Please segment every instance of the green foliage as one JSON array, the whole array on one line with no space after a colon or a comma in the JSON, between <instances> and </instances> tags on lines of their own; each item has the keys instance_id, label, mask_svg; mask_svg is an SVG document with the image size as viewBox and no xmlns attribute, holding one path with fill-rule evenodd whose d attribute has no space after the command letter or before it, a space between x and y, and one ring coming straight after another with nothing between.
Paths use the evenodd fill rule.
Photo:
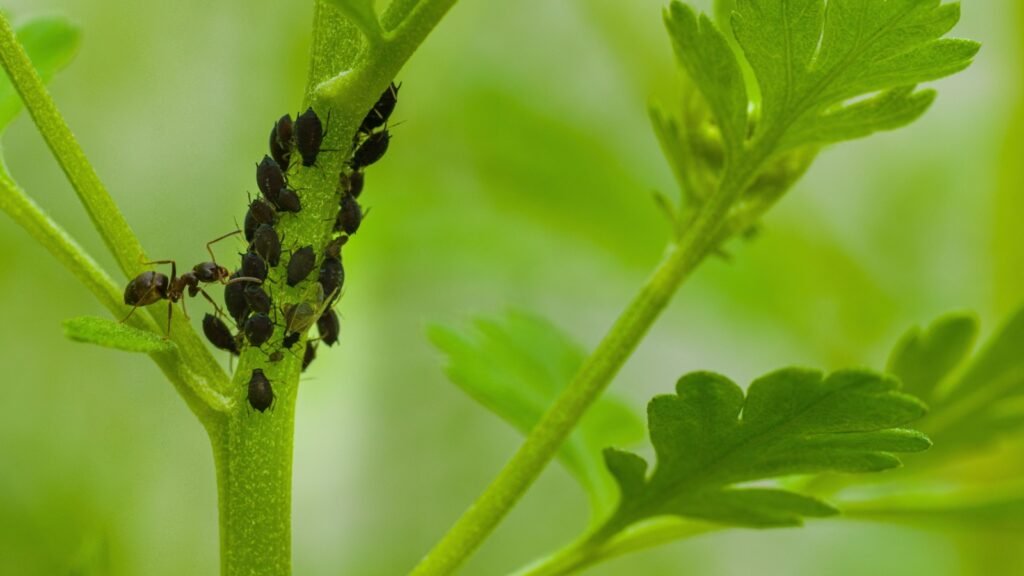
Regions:
<instances>
[{"instance_id":1,"label":"green foliage","mask_svg":"<svg viewBox=\"0 0 1024 576\"><path fill-rule=\"evenodd\" d=\"M868 371L840 371L825 377L819 372L793 368L776 371L753 382L745 399L741 388L723 376L706 372L691 373L678 381L675 395L658 396L648 406L650 436L659 465L648 477L646 461L634 454L608 448L605 459L622 490L618 510L594 536L598 542L641 520L666 515L697 518L737 526L766 527L799 525L804 517L819 517L835 513L831 507L816 499L780 489L736 485L791 475L827 472L874 472L897 467L901 463L894 453L923 451L931 444L920 432L898 428L922 416L926 410L918 400L899 392L899 381Z\"/></svg>"},{"instance_id":2,"label":"green foliage","mask_svg":"<svg viewBox=\"0 0 1024 576\"><path fill-rule=\"evenodd\" d=\"M16 37L25 49L43 82L48 83L56 73L70 64L78 48L80 36L78 28L65 18L58 16L43 16L30 19L16 28ZM5 76L0 82L0 130L4 129L23 107L22 102L10 81Z\"/></svg>"},{"instance_id":3,"label":"green foliage","mask_svg":"<svg viewBox=\"0 0 1024 576\"><path fill-rule=\"evenodd\" d=\"M912 386L913 391L932 406L932 412L920 425L936 441L936 450L928 457L935 459L969 449L978 449L1005 435L1024 430L1024 307L1010 317L1003 326L972 358L968 358L977 331L976 320L966 315L947 316L938 320L924 332L914 328L904 336L893 352L889 361L889 370Z\"/></svg>"},{"instance_id":4,"label":"green foliage","mask_svg":"<svg viewBox=\"0 0 1024 576\"><path fill-rule=\"evenodd\" d=\"M938 319L924 330L914 327L903 336L890 355L886 371L899 377L906 392L929 401L934 401L936 389L939 385L968 355L976 340L978 328L976 317L968 314L952 314Z\"/></svg>"},{"instance_id":5,"label":"green foliage","mask_svg":"<svg viewBox=\"0 0 1024 576\"><path fill-rule=\"evenodd\" d=\"M524 434L529 433L549 406L553 403L583 362L584 354L571 338L546 320L520 312L510 312L497 319L476 319L472 329L462 330L438 326L430 327L429 335L434 345L448 356L447 376L470 396ZM628 407L613 397L605 396L596 402L560 449L559 459L588 493L595 519L614 504L616 493L615 483L604 468L601 457L602 448L611 444L631 444L641 440L644 432L642 422Z\"/></svg>"},{"instance_id":6,"label":"green foliage","mask_svg":"<svg viewBox=\"0 0 1024 576\"><path fill-rule=\"evenodd\" d=\"M172 351L177 347L172 341L157 335L152 332L134 328L126 324L96 317L79 317L64 321L64 327L65 335L70 339L78 342L89 343L125 351L147 353Z\"/></svg>"}]
</instances>

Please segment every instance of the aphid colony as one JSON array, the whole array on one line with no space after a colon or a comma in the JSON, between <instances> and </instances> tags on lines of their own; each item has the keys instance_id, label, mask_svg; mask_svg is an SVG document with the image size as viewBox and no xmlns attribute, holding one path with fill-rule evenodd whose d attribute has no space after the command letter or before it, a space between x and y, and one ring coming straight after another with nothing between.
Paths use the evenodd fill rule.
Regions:
<instances>
[{"instance_id":1,"label":"aphid colony","mask_svg":"<svg viewBox=\"0 0 1024 576\"><path fill-rule=\"evenodd\" d=\"M302 362L303 372L316 357L317 340L331 347L338 342L340 324L333 307L341 294L345 276L341 255L342 248L359 228L364 215L358 200L364 186L364 170L385 155L391 139L386 125L396 105L400 85L390 84L363 120L352 141L351 153L338 179L339 207L333 228L335 235L319 256L312 245L285 247L275 225L288 214L300 213L303 205L298 193L287 184L295 151L303 169L315 166L326 133L322 121L310 107L293 121L288 113L275 122L269 136L269 152L256 166L256 180L261 196L251 201L242 228L207 243L211 258L178 277L174 260L160 260L147 264L171 264L171 276L147 270L129 282L124 295L124 303L134 308L168 300L168 333L174 303L181 301L184 311L186 294L192 298L200 294L214 307L215 314L205 314L202 324L205 336L217 348L238 356L247 345L265 351L269 362L280 362L314 323L320 338L307 341ZM286 286L295 287L311 280L316 269L316 285L314 301L277 307L264 287L271 269L283 265ZM248 245L239 266L233 273L216 262L211 245L242 232ZM265 412L276 400L271 383L262 369L254 369L249 379L246 399L254 410ZM222 283L226 313L212 299L201 284ZM282 335L278 341L271 340L280 326ZM234 331L225 318L235 325Z\"/></svg>"}]
</instances>

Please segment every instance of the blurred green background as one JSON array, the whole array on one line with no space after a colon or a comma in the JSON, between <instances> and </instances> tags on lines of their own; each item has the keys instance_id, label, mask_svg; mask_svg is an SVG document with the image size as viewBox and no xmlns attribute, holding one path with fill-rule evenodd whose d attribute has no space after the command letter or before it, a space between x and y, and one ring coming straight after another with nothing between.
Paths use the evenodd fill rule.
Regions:
<instances>
[{"instance_id":1,"label":"blurred green background","mask_svg":"<svg viewBox=\"0 0 1024 576\"><path fill-rule=\"evenodd\" d=\"M407 571L483 488L519 443L517 433L451 386L423 332L430 322L465 323L472 315L519 307L549 317L590 349L658 261L668 232L649 197L653 189L675 194L672 176L645 119L648 100L671 101L680 80L659 15L665 0L461 1L399 76L403 86L390 153L369 172L364 205L373 209L355 241L347 249L342 346L321 354L300 388L293 478L295 574L394 575ZM940 98L924 119L907 129L828 150L769 218L754 243L733 245L734 260L709 260L683 289L612 387L638 411L685 371L711 368L742 382L790 363L828 369L856 365L882 367L887 350L907 327L951 310L975 310L988 333L1024 295L1024 203L1021 182L1023 8L1017 0L967 1L957 35L982 41L985 47L972 69L939 84ZM7 368L0 402L0 574L215 574L218 564L216 497L211 453L202 429L148 358L72 343L61 337L61 320L104 310L7 217L0 217L0 359ZM241 221L255 161L265 152L267 128L278 115L299 106L306 67L312 2L9 0L3 6L15 18L47 12L65 13L84 29L78 60L52 83L53 94L100 174L153 256L198 262L205 243ZM968 534L843 522L817 522L803 530L733 531L680 543L608 563L591 574L810 574L1024 574L1024 550L1010 533ZM553 465L463 572L499 575L564 543L586 524L586 500L563 469ZM115 269L33 126L23 114L3 139L14 177L104 263Z\"/></svg>"}]
</instances>

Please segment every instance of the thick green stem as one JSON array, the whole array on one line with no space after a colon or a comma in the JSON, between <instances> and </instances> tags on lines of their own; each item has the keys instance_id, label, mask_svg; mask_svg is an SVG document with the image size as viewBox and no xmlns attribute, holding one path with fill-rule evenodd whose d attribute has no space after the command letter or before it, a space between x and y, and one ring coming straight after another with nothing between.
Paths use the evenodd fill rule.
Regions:
<instances>
[{"instance_id":1,"label":"thick green stem","mask_svg":"<svg viewBox=\"0 0 1024 576\"><path fill-rule=\"evenodd\" d=\"M523 444L487 489L412 572L415 576L441 575L453 573L487 537L537 478L594 400L602 393L634 350L690 272L717 246L719 230L726 224L729 212L735 201L753 180L764 158L763 154L755 151L748 154L745 161L734 165L745 167L741 171L727 168L719 190L709 201L694 224L674 247L586 361L555 403L544 415Z\"/></svg>"},{"instance_id":2,"label":"thick green stem","mask_svg":"<svg viewBox=\"0 0 1024 576\"><path fill-rule=\"evenodd\" d=\"M290 525L293 429L305 337L301 338L278 362L270 362L265 352L250 348L242 354L230 393L235 402L234 409L221 424L209 430L217 468L220 513L222 574L226 576L247 575L285 576L291 573L291 530ZM286 249L281 265L271 270L267 285L275 305L283 309L290 305L319 305L315 273L295 287L286 286L284 265L290 252L304 246L313 246L319 265L324 248L333 236L333 224L339 205L338 174L344 169L353 137L362 119L443 13L414 11L398 30L369 44L333 3L318 0L315 6L311 57L304 108L311 105L326 122L327 133L315 166L306 168L294 161L288 173L290 187L300 191L302 211L281 216L276 226ZM252 409L247 400L247 385L255 369L262 370L271 383L276 399L274 406L263 414ZM282 321L270 341L280 343L285 334ZM372 23L363 22L361 28L375 30ZM426 1L423 5L436 5L442 2ZM443 0L448 7L454 0Z\"/></svg>"}]
</instances>

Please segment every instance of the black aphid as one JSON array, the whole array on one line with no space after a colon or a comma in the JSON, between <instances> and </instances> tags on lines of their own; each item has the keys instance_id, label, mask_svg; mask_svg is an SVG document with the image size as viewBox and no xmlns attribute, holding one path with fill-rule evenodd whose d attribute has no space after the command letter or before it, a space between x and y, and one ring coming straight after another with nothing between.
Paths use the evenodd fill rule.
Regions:
<instances>
[{"instance_id":1,"label":"black aphid","mask_svg":"<svg viewBox=\"0 0 1024 576\"><path fill-rule=\"evenodd\" d=\"M263 313L256 313L249 316L244 325L244 331L246 338L251 345L259 347L270 339L273 333L274 325L270 317Z\"/></svg>"},{"instance_id":2,"label":"black aphid","mask_svg":"<svg viewBox=\"0 0 1024 576\"><path fill-rule=\"evenodd\" d=\"M261 369L254 369L248 385L248 391L247 398L249 403L252 408L262 413L266 411L275 402L275 396L270 382L266 377Z\"/></svg>"},{"instance_id":3,"label":"black aphid","mask_svg":"<svg viewBox=\"0 0 1024 576\"><path fill-rule=\"evenodd\" d=\"M302 371L306 370L316 357L316 347L311 341L307 341L302 364Z\"/></svg>"},{"instance_id":4,"label":"black aphid","mask_svg":"<svg viewBox=\"0 0 1024 576\"><path fill-rule=\"evenodd\" d=\"M350 162L350 166L356 171L358 171L377 162L387 151L390 140L390 134L387 129L372 133L357 147Z\"/></svg>"},{"instance_id":5,"label":"black aphid","mask_svg":"<svg viewBox=\"0 0 1024 576\"><path fill-rule=\"evenodd\" d=\"M316 256L312 246L307 245L294 252L289 261L287 268L287 282L288 286L294 286L307 278L315 266Z\"/></svg>"},{"instance_id":6,"label":"black aphid","mask_svg":"<svg viewBox=\"0 0 1024 576\"><path fill-rule=\"evenodd\" d=\"M374 129L385 124L390 117L397 103L398 92L401 86L391 82L362 122L360 128L360 132L369 134Z\"/></svg>"},{"instance_id":7,"label":"black aphid","mask_svg":"<svg viewBox=\"0 0 1024 576\"><path fill-rule=\"evenodd\" d=\"M296 213L301 210L301 203L296 191L286 187L281 189L277 198L277 206L280 211L285 212Z\"/></svg>"},{"instance_id":8,"label":"black aphid","mask_svg":"<svg viewBox=\"0 0 1024 576\"><path fill-rule=\"evenodd\" d=\"M349 235L355 234L359 228L363 217L363 213L361 207L356 199L350 195L346 195L341 198L339 211L337 215L333 231L342 232Z\"/></svg>"},{"instance_id":9,"label":"black aphid","mask_svg":"<svg viewBox=\"0 0 1024 576\"><path fill-rule=\"evenodd\" d=\"M314 165L322 144L324 136L323 124L311 107L296 119L294 126L295 146L302 158L302 166L309 167Z\"/></svg>"},{"instance_id":10,"label":"black aphid","mask_svg":"<svg viewBox=\"0 0 1024 576\"><path fill-rule=\"evenodd\" d=\"M320 268L318 280L322 287L325 296L333 300L340 291L343 285L344 279L344 269L342 263L339 259L330 257L325 258Z\"/></svg>"},{"instance_id":11,"label":"black aphid","mask_svg":"<svg viewBox=\"0 0 1024 576\"><path fill-rule=\"evenodd\" d=\"M320 334L320 339L329 346L336 344L338 340L340 329L339 319L336 313L333 309L328 309L317 321L317 327Z\"/></svg>"},{"instance_id":12,"label":"black aphid","mask_svg":"<svg viewBox=\"0 0 1024 576\"><path fill-rule=\"evenodd\" d=\"M280 263L281 249L281 245L279 236L274 227L268 224L260 224L254 233L251 246L251 250L259 255L272 267L276 266Z\"/></svg>"},{"instance_id":13,"label":"black aphid","mask_svg":"<svg viewBox=\"0 0 1024 576\"><path fill-rule=\"evenodd\" d=\"M250 203L244 222L245 237L247 242L252 242L255 231L259 225L265 224L273 225L276 221L276 210L274 206L262 198L257 198Z\"/></svg>"},{"instance_id":14,"label":"black aphid","mask_svg":"<svg viewBox=\"0 0 1024 576\"><path fill-rule=\"evenodd\" d=\"M264 196L272 203L276 205L278 196L280 191L285 185L284 175L281 168L275 160L269 156L265 155L263 159L257 166L257 185Z\"/></svg>"},{"instance_id":15,"label":"black aphid","mask_svg":"<svg viewBox=\"0 0 1024 576\"><path fill-rule=\"evenodd\" d=\"M229 281L228 285L224 288L224 301L230 316L235 320L236 324L242 324L250 309L245 294L246 288L255 284L251 283L237 283ZM241 275L239 270L230 276L232 280L237 278Z\"/></svg>"},{"instance_id":16,"label":"black aphid","mask_svg":"<svg viewBox=\"0 0 1024 576\"><path fill-rule=\"evenodd\" d=\"M282 169L286 172L289 166L292 149L293 123L290 114L285 114L273 126L270 134L269 143L269 147L272 157Z\"/></svg>"},{"instance_id":17,"label":"black aphid","mask_svg":"<svg viewBox=\"0 0 1024 576\"><path fill-rule=\"evenodd\" d=\"M268 271L267 265L263 258L254 252L248 252L242 256L241 267L241 272L242 276L256 278L262 281L266 279Z\"/></svg>"},{"instance_id":18,"label":"black aphid","mask_svg":"<svg viewBox=\"0 0 1024 576\"><path fill-rule=\"evenodd\" d=\"M291 349L299 340L301 337L301 332L292 332L286 334L282 341L282 345L287 349Z\"/></svg>"},{"instance_id":19,"label":"black aphid","mask_svg":"<svg viewBox=\"0 0 1024 576\"><path fill-rule=\"evenodd\" d=\"M341 259L341 248L348 242L349 238L348 236L339 236L333 240L325 247L324 252L325 258Z\"/></svg>"},{"instance_id":20,"label":"black aphid","mask_svg":"<svg viewBox=\"0 0 1024 576\"><path fill-rule=\"evenodd\" d=\"M227 351L238 356L239 352L237 343L228 326L219 318L208 313L204 316L202 324L204 333L210 342L219 349Z\"/></svg>"},{"instance_id":21,"label":"black aphid","mask_svg":"<svg viewBox=\"0 0 1024 576\"><path fill-rule=\"evenodd\" d=\"M355 171L350 173L343 171L339 175L338 192L342 197L348 195L357 199L363 190L364 182L364 173L361 171Z\"/></svg>"},{"instance_id":22,"label":"black aphid","mask_svg":"<svg viewBox=\"0 0 1024 576\"><path fill-rule=\"evenodd\" d=\"M269 314L272 307L272 299L261 286L254 284L250 284L245 287L243 294L244 301L250 310L258 313Z\"/></svg>"}]
</instances>

